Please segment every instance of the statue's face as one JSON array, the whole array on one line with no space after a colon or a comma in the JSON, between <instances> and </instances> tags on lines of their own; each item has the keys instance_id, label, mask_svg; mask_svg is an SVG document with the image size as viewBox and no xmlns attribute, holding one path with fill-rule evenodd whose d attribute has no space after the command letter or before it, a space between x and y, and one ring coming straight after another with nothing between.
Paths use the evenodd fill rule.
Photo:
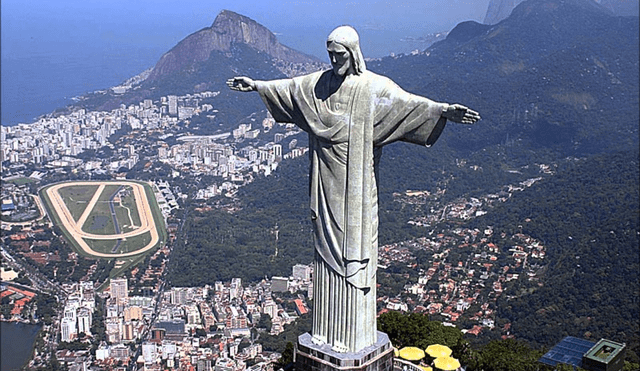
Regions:
<instances>
[{"instance_id":1,"label":"statue's face","mask_svg":"<svg viewBox=\"0 0 640 371\"><path fill-rule=\"evenodd\" d=\"M342 45L334 42L330 42L327 46L327 49L329 56L333 69L333 71L336 76L343 77L346 75L354 72L354 68L352 59L349 51Z\"/></svg>"}]
</instances>

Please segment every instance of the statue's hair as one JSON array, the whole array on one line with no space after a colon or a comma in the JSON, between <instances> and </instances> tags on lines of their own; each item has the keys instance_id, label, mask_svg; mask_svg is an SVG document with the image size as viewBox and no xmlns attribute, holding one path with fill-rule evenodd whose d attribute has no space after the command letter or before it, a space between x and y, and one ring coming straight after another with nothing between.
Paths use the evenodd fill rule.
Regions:
<instances>
[{"instance_id":1,"label":"statue's hair","mask_svg":"<svg viewBox=\"0 0 640 371\"><path fill-rule=\"evenodd\" d=\"M331 32L327 39L327 45L332 42L338 43L343 46L349 51L352 58L355 72L358 75L366 71L366 65L360 48L358 32L352 27L347 25L338 27Z\"/></svg>"}]
</instances>

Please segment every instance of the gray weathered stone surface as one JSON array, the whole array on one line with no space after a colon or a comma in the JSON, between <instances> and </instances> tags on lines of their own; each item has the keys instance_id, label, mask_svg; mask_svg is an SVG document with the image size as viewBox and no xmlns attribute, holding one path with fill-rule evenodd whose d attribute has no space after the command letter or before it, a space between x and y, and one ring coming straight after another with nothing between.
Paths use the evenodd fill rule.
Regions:
<instances>
[{"instance_id":1,"label":"gray weathered stone surface","mask_svg":"<svg viewBox=\"0 0 640 371\"><path fill-rule=\"evenodd\" d=\"M377 342L376 317L376 277L378 233L377 164L385 145L398 141L404 141L428 147L435 143L445 126L447 120L470 124L480 119L479 114L463 106L437 102L406 92L389 79L366 70L366 66L360 50L358 35L352 27L342 26L332 32L327 41L327 48L333 69L290 79L267 81L255 81L247 77L235 77L226 82L231 89L239 91L257 91L277 122L293 122L308 133L311 159L310 180L310 208L315 237L314 301L312 333L312 341L319 345L328 344L334 352L356 352Z\"/></svg>"}]
</instances>

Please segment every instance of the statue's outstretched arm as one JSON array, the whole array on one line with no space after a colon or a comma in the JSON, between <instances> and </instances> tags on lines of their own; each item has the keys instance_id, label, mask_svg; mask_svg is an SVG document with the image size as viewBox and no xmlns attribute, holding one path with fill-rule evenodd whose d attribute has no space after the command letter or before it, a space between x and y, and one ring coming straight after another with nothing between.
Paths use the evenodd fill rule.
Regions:
<instances>
[{"instance_id":1,"label":"statue's outstretched arm","mask_svg":"<svg viewBox=\"0 0 640 371\"><path fill-rule=\"evenodd\" d=\"M481 119L479 113L465 106L458 104L452 104L447 107L442 113L442 117L443 117L454 122L466 124L473 124Z\"/></svg>"},{"instance_id":2,"label":"statue's outstretched arm","mask_svg":"<svg viewBox=\"0 0 640 371\"><path fill-rule=\"evenodd\" d=\"M239 77L235 77L228 79L226 83L229 88L236 91L246 92L255 91L256 89L256 84L254 80L248 77L243 76Z\"/></svg>"}]
</instances>

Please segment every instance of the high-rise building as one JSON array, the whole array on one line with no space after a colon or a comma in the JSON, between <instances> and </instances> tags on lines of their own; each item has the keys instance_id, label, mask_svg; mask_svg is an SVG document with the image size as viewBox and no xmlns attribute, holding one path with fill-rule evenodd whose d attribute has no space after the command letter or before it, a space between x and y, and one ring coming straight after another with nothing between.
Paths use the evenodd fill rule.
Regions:
<instances>
[{"instance_id":1,"label":"high-rise building","mask_svg":"<svg viewBox=\"0 0 640 371\"><path fill-rule=\"evenodd\" d=\"M122 317L110 317L105 320L105 326L106 330L107 340L112 343L117 343L121 341L122 337L123 330Z\"/></svg>"},{"instance_id":2,"label":"high-rise building","mask_svg":"<svg viewBox=\"0 0 640 371\"><path fill-rule=\"evenodd\" d=\"M271 288L272 292L284 292L288 291L288 283L289 279L285 277L281 277L275 276L273 278L272 276L272 281Z\"/></svg>"},{"instance_id":3,"label":"high-rise building","mask_svg":"<svg viewBox=\"0 0 640 371\"><path fill-rule=\"evenodd\" d=\"M169 95L168 98L168 107L169 115L173 116L177 116L178 113L177 96L173 95Z\"/></svg>"},{"instance_id":4,"label":"high-rise building","mask_svg":"<svg viewBox=\"0 0 640 371\"><path fill-rule=\"evenodd\" d=\"M86 335L91 335L92 316L91 309L84 307L80 307L77 311L77 321L78 333L83 333Z\"/></svg>"},{"instance_id":5,"label":"high-rise building","mask_svg":"<svg viewBox=\"0 0 640 371\"><path fill-rule=\"evenodd\" d=\"M61 341L66 342L72 342L77 337L76 328L76 322L73 318L64 317L61 322Z\"/></svg>"},{"instance_id":6,"label":"high-rise building","mask_svg":"<svg viewBox=\"0 0 640 371\"><path fill-rule=\"evenodd\" d=\"M146 342L142 344L142 354L145 364L150 364L154 363L157 357L157 354L156 343Z\"/></svg>"},{"instance_id":7,"label":"high-rise building","mask_svg":"<svg viewBox=\"0 0 640 371\"><path fill-rule=\"evenodd\" d=\"M273 300L269 299L263 304L263 309L262 313L270 316L272 320L276 318L278 311L277 305Z\"/></svg>"},{"instance_id":8,"label":"high-rise building","mask_svg":"<svg viewBox=\"0 0 640 371\"><path fill-rule=\"evenodd\" d=\"M143 312L141 307L136 305L132 305L127 307L124 309L124 320L127 321L138 320L142 320L143 316Z\"/></svg>"},{"instance_id":9,"label":"high-rise building","mask_svg":"<svg viewBox=\"0 0 640 371\"><path fill-rule=\"evenodd\" d=\"M214 290L216 294L221 293L224 291L225 287L224 288L224 283L221 281L216 281L214 285Z\"/></svg>"},{"instance_id":10,"label":"high-rise building","mask_svg":"<svg viewBox=\"0 0 640 371\"><path fill-rule=\"evenodd\" d=\"M187 303L187 288L183 288L173 287L170 294L171 303L174 304L183 305Z\"/></svg>"},{"instance_id":11,"label":"high-rise building","mask_svg":"<svg viewBox=\"0 0 640 371\"><path fill-rule=\"evenodd\" d=\"M241 278L233 278L231 281L229 294L230 296L230 300L232 300L235 298L241 298L243 294L243 290L241 280Z\"/></svg>"},{"instance_id":12,"label":"high-rise building","mask_svg":"<svg viewBox=\"0 0 640 371\"><path fill-rule=\"evenodd\" d=\"M132 323L130 322L126 322L123 327L123 340L126 341L130 341L135 339L134 334L134 327Z\"/></svg>"},{"instance_id":13,"label":"high-rise building","mask_svg":"<svg viewBox=\"0 0 640 371\"><path fill-rule=\"evenodd\" d=\"M274 155L277 160L281 160L282 158L282 145L278 144L274 144L276 145L273 145L273 151Z\"/></svg>"},{"instance_id":14,"label":"high-rise building","mask_svg":"<svg viewBox=\"0 0 640 371\"><path fill-rule=\"evenodd\" d=\"M312 268L307 265L297 264L293 266L292 271L292 275L294 279L306 280L310 280L311 278Z\"/></svg>"},{"instance_id":15,"label":"high-rise building","mask_svg":"<svg viewBox=\"0 0 640 371\"><path fill-rule=\"evenodd\" d=\"M77 312L77 308L79 308L75 305L70 305L68 302L66 306L65 304L64 313L64 318L68 318L73 321L75 322L77 317L76 318Z\"/></svg>"},{"instance_id":16,"label":"high-rise building","mask_svg":"<svg viewBox=\"0 0 640 371\"><path fill-rule=\"evenodd\" d=\"M95 292L93 284L93 281L82 281L84 282L80 282L80 286L79 288L82 299L91 300L91 301L95 300L94 295L95 297Z\"/></svg>"},{"instance_id":17,"label":"high-rise building","mask_svg":"<svg viewBox=\"0 0 640 371\"><path fill-rule=\"evenodd\" d=\"M110 286L110 293L112 298L121 299L126 299L128 296L128 282L126 278L121 278L117 279L111 279Z\"/></svg>"}]
</instances>

